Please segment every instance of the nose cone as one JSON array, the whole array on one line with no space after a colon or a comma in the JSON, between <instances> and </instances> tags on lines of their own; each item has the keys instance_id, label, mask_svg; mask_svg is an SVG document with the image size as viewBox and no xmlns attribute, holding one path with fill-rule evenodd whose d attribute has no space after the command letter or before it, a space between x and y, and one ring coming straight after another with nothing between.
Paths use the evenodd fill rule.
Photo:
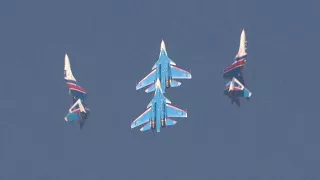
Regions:
<instances>
[{"instance_id":1,"label":"nose cone","mask_svg":"<svg viewBox=\"0 0 320 180\"><path fill-rule=\"evenodd\" d=\"M156 84L156 88L161 88L160 80L158 79L157 78Z\"/></svg>"},{"instance_id":2,"label":"nose cone","mask_svg":"<svg viewBox=\"0 0 320 180\"><path fill-rule=\"evenodd\" d=\"M67 54L65 54L65 59L64 57L65 62L65 66L64 70L69 70L70 68L70 62L69 58Z\"/></svg>"},{"instance_id":3,"label":"nose cone","mask_svg":"<svg viewBox=\"0 0 320 180\"><path fill-rule=\"evenodd\" d=\"M163 93L163 91L161 87L161 84L159 79L158 78L155 84L156 88L156 92L157 90L161 90L159 91Z\"/></svg>"},{"instance_id":4,"label":"nose cone","mask_svg":"<svg viewBox=\"0 0 320 180\"><path fill-rule=\"evenodd\" d=\"M243 27L241 34L245 35L245 29Z\"/></svg>"},{"instance_id":5,"label":"nose cone","mask_svg":"<svg viewBox=\"0 0 320 180\"><path fill-rule=\"evenodd\" d=\"M164 40L162 40L161 43L161 51L162 51L166 52L166 48Z\"/></svg>"},{"instance_id":6,"label":"nose cone","mask_svg":"<svg viewBox=\"0 0 320 180\"><path fill-rule=\"evenodd\" d=\"M244 97L246 98L250 98L252 96L252 92L247 89L246 87L244 90Z\"/></svg>"}]
</instances>

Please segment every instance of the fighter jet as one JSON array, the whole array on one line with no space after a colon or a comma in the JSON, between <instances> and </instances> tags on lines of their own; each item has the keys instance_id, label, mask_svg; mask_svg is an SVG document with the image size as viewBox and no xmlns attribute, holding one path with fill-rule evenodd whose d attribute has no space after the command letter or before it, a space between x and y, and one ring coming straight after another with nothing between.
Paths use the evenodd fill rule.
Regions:
<instances>
[{"instance_id":1,"label":"fighter jet","mask_svg":"<svg viewBox=\"0 0 320 180\"><path fill-rule=\"evenodd\" d=\"M138 126L145 124L140 130L141 131L145 131L152 130L154 133L154 129L156 129L156 132L160 132L160 128L162 127L166 127L175 125L178 122L174 120L169 117L187 117L187 112L176 107L172 105L171 106L171 101L164 96L163 93L161 86L161 83L159 79L157 79L156 84L156 88L155 92L154 97L150 102L147 107L147 110L134 120L131 125L131 129L132 129Z\"/></svg>"},{"instance_id":2,"label":"fighter jet","mask_svg":"<svg viewBox=\"0 0 320 180\"><path fill-rule=\"evenodd\" d=\"M138 90L147 86L150 86L144 92L149 93L155 91L155 85L156 79L160 79L161 87L164 94L167 88L173 87L177 87L181 85L181 82L176 81L175 79L190 79L192 78L191 73L176 66L176 63L169 58L167 53L165 44L163 40L162 40L161 44L159 57L157 61L152 68L152 71L145 77L139 82L138 82L136 86L136 90Z\"/></svg>"},{"instance_id":3,"label":"fighter jet","mask_svg":"<svg viewBox=\"0 0 320 180\"><path fill-rule=\"evenodd\" d=\"M235 78L232 79L232 80L227 83L226 84L224 92L225 96L226 94L231 100L232 105L235 102L240 108L240 98L246 98L248 101L252 94L251 91L246 88L240 81Z\"/></svg>"},{"instance_id":4,"label":"fighter jet","mask_svg":"<svg viewBox=\"0 0 320 180\"><path fill-rule=\"evenodd\" d=\"M78 121L80 125L81 130L84 125L86 120L87 120L90 113L90 110L84 102L87 95L86 90L81 87L80 87L72 73L71 68L70 61L68 56L66 53L65 57L64 74L64 78L66 82L69 89L69 93L72 97L73 104L69 110L68 114L67 115L64 119L66 120L64 121L71 122Z\"/></svg>"},{"instance_id":5,"label":"fighter jet","mask_svg":"<svg viewBox=\"0 0 320 180\"><path fill-rule=\"evenodd\" d=\"M241 34L240 41L239 49L237 55L235 56L235 60L231 65L224 69L223 78L230 80L232 80L233 77L236 77L241 83L245 85L245 84L242 71L246 62L247 54L246 50L247 48L247 44L245 30L243 29Z\"/></svg>"}]
</instances>

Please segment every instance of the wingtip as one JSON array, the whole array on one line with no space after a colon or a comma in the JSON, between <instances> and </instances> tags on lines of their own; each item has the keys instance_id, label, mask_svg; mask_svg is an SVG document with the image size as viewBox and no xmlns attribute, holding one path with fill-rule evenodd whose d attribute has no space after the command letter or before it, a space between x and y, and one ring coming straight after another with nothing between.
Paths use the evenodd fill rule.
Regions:
<instances>
[{"instance_id":1,"label":"wingtip","mask_svg":"<svg viewBox=\"0 0 320 180\"><path fill-rule=\"evenodd\" d=\"M149 88L144 91L147 93L148 93L152 92Z\"/></svg>"}]
</instances>

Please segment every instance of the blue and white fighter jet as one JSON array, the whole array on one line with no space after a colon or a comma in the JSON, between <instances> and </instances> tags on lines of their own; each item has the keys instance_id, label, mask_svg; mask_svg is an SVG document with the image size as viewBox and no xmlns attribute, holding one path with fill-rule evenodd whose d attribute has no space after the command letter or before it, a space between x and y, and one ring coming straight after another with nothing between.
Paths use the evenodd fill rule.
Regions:
<instances>
[{"instance_id":1,"label":"blue and white fighter jet","mask_svg":"<svg viewBox=\"0 0 320 180\"><path fill-rule=\"evenodd\" d=\"M161 86L163 93L165 93L167 88L173 87L177 87L181 85L181 82L176 81L175 79L190 79L192 78L191 73L176 66L176 63L169 58L167 53L165 44L163 40L162 39L159 57L157 61L152 68L152 71L145 77L136 85L136 90L138 90L147 86L150 86L144 92L149 93L155 91L155 83L157 79L159 79L161 84Z\"/></svg>"},{"instance_id":2,"label":"blue and white fighter jet","mask_svg":"<svg viewBox=\"0 0 320 180\"><path fill-rule=\"evenodd\" d=\"M86 120L87 120L90 113L90 110L84 102L87 95L86 90L81 87L80 87L72 73L71 68L70 61L68 56L66 53L65 57L64 74L64 78L66 82L69 89L69 94L72 96L73 104L70 109L68 113L64 119L68 122L73 122L78 121L80 125L81 130L84 125Z\"/></svg>"},{"instance_id":3,"label":"blue and white fighter jet","mask_svg":"<svg viewBox=\"0 0 320 180\"><path fill-rule=\"evenodd\" d=\"M164 96L161 86L160 80L158 79L157 78L156 85L155 83L156 87L155 93L153 98L150 102L147 107L147 110L134 120L131 124L131 129L132 129L138 126L145 124L140 130L141 131L145 131L152 130L154 133L154 129L156 129L156 132L160 132L161 127L173 126L178 122L170 118L173 117L178 117L180 118L187 117L187 112L183 110L172 105L171 106L171 101Z\"/></svg>"}]
</instances>

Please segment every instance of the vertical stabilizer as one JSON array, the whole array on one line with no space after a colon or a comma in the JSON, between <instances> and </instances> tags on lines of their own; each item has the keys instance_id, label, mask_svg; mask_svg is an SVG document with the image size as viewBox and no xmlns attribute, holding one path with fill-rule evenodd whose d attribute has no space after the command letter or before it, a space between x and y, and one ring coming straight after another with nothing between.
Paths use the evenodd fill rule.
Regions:
<instances>
[{"instance_id":1,"label":"vertical stabilizer","mask_svg":"<svg viewBox=\"0 0 320 180\"><path fill-rule=\"evenodd\" d=\"M233 86L235 82L236 83L238 88L240 88L240 90L243 90L244 89L244 85L235 78L233 78L232 82L233 80Z\"/></svg>"},{"instance_id":2,"label":"vertical stabilizer","mask_svg":"<svg viewBox=\"0 0 320 180\"><path fill-rule=\"evenodd\" d=\"M75 110L79 110L79 112L86 112L86 111L81 101L81 99L79 99L70 107L69 112L74 112Z\"/></svg>"},{"instance_id":3,"label":"vertical stabilizer","mask_svg":"<svg viewBox=\"0 0 320 180\"><path fill-rule=\"evenodd\" d=\"M229 87L229 92L234 90L234 79L233 79L230 84Z\"/></svg>"},{"instance_id":4,"label":"vertical stabilizer","mask_svg":"<svg viewBox=\"0 0 320 180\"><path fill-rule=\"evenodd\" d=\"M243 28L240 39L240 43L238 53L236 56L236 58L239 58L244 56L247 55L246 48L247 50L247 43L245 31Z\"/></svg>"},{"instance_id":5,"label":"vertical stabilizer","mask_svg":"<svg viewBox=\"0 0 320 180\"><path fill-rule=\"evenodd\" d=\"M70 62L69 58L67 54L65 54L65 58L64 71L64 76L65 80L69 80L76 81L76 80L72 73L71 68Z\"/></svg>"},{"instance_id":6,"label":"vertical stabilizer","mask_svg":"<svg viewBox=\"0 0 320 180\"><path fill-rule=\"evenodd\" d=\"M80 112L86 112L86 111L81 101L81 99L78 99L79 106L80 110Z\"/></svg>"}]
</instances>

